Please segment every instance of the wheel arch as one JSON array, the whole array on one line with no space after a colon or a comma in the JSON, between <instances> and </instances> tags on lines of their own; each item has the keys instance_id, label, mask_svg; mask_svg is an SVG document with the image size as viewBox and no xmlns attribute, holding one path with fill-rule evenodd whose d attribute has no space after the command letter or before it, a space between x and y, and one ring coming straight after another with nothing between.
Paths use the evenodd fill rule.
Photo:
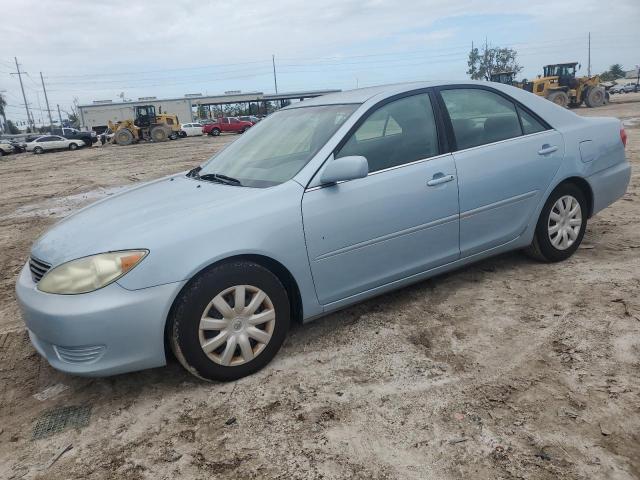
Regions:
<instances>
[{"instance_id":1,"label":"wheel arch","mask_svg":"<svg viewBox=\"0 0 640 480\"><path fill-rule=\"evenodd\" d=\"M193 282L199 276L205 272L222 264L241 260L250 261L262 266L272 272L280 281L286 289L290 304L292 318L292 323L302 324L304 318L303 313L302 299L299 287L294 277L289 270L280 262L266 255L246 253L232 256L220 259L206 266L194 274L183 286L173 300L171 306L165 319L164 338L165 356L167 358L172 354L169 342L169 333L171 329L171 319L178 300L182 294Z\"/></svg>"},{"instance_id":2,"label":"wheel arch","mask_svg":"<svg viewBox=\"0 0 640 480\"><path fill-rule=\"evenodd\" d=\"M581 190L585 197L587 201L588 207L587 218L591 218L593 213L594 201L593 191L590 185L584 178L576 176L566 178L560 182L556 186L554 190L561 186L561 185L570 184L574 185Z\"/></svg>"}]
</instances>

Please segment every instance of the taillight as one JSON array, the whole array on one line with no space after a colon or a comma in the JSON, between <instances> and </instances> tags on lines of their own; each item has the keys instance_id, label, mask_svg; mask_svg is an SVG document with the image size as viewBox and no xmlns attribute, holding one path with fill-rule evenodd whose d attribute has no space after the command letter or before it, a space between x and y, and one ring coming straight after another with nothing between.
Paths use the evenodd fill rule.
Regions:
<instances>
[{"instance_id":1,"label":"taillight","mask_svg":"<svg viewBox=\"0 0 640 480\"><path fill-rule=\"evenodd\" d=\"M621 128L620 133L620 137L623 144L626 149L627 138L627 135L625 129L623 128Z\"/></svg>"}]
</instances>

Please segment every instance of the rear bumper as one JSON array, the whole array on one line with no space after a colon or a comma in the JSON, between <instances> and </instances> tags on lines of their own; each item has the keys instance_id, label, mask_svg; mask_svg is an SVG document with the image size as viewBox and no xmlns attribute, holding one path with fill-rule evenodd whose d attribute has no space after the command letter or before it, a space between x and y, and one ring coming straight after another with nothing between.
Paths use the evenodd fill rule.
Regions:
<instances>
[{"instance_id":1,"label":"rear bumper","mask_svg":"<svg viewBox=\"0 0 640 480\"><path fill-rule=\"evenodd\" d=\"M596 214L619 199L626 193L631 174L631 167L629 163L625 161L597 173L586 178L591 187L593 192L593 209L592 214Z\"/></svg>"},{"instance_id":2,"label":"rear bumper","mask_svg":"<svg viewBox=\"0 0 640 480\"><path fill-rule=\"evenodd\" d=\"M26 264L21 273L16 286L16 293L32 343L36 349L54 368L67 373L89 376L104 376L162 366L166 364L164 344L164 326L173 300L185 282L174 283L133 291L127 290L115 283L94 292L78 295L54 295L38 291Z\"/></svg>"}]
</instances>

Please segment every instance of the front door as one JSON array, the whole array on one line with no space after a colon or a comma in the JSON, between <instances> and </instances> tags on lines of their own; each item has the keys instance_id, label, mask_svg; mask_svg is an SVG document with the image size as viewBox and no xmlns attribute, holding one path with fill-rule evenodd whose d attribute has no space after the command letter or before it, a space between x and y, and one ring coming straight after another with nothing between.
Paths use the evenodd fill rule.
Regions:
<instances>
[{"instance_id":1,"label":"front door","mask_svg":"<svg viewBox=\"0 0 640 480\"><path fill-rule=\"evenodd\" d=\"M374 110L335 154L336 158L351 155L362 155L368 159L370 174L364 178L310 189L305 192L302 202L304 228L310 264L320 304L326 305L455 260L459 255L458 195L455 165L451 154L440 154L433 112L428 94L418 94L395 100Z\"/></svg>"},{"instance_id":2,"label":"front door","mask_svg":"<svg viewBox=\"0 0 640 480\"><path fill-rule=\"evenodd\" d=\"M441 97L448 113L455 138L456 147L454 157L458 174L460 209L460 250L463 257L475 254L512 241L524 232L544 194L559 168L564 154L564 143L562 135L551 128L533 114L503 95L484 88L446 88L440 90Z\"/></svg>"}]
</instances>

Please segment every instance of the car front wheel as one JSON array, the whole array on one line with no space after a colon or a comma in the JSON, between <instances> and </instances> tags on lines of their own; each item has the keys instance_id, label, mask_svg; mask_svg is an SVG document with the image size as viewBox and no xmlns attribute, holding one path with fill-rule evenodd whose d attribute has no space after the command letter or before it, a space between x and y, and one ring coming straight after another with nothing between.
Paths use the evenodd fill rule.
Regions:
<instances>
[{"instance_id":1,"label":"car front wheel","mask_svg":"<svg viewBox=\"0 0 640 480\"><path fill-rule=\"evenodd\" d=\"M33 152L35 153L33 154L42 154L44 151L42 147L38 147L34 148Z\"/></svg>"},{"instance_id":2,"label":"car front wheel","mask_svg":"<svg viewBox=\"0 0 640 480\"><path fill-rule=\"evenodd\" d=\"M78 147L78 145L74 143L71 143L68 148L72 151L77 149Z\"/></svg>"},{"instance_id":3,"label":"car front wheel","mask_svg":"<svg viewBox=\"0 0 640 480\"><path fill-rule=\"evenodd\" d=\"M537 224L533 242L527 250L528 254L539 260L547 262L558 262L569 258L578 248L585 233L587 221L587 204L584 195L580 189L572 184L563 184L556 188L549 197L542 210Z\"/></svg>"},{"instance_id":4,"label":"car front wheel","mask_svg":"<svg viewBox=\"0 0 640 480\"><path fill-rule=\"evenodd\" d=\"M175 356L186 369L198 377L208 380L229 381L249 375L259 370L269 363L279 350L286 336L290 321L290 310L287 292L277 277L269 270L253 262L237 261L219 265L197 276L178 298L170 316L170 342Z\"/></svg>"}]
</instances>

